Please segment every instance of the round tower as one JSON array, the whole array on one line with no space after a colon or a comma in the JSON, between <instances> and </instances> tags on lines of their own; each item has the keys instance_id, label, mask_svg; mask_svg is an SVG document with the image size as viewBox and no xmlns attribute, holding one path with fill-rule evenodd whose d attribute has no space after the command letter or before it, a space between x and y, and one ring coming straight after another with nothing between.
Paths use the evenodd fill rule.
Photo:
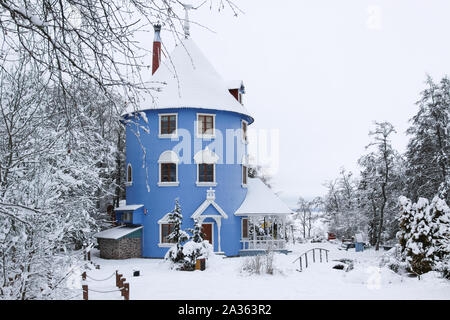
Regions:
<instances>
[{"instance_id":1,"label":"round tower","mask_svg":"<svg viewBox=\"0 0 450 320\"><path fill-rule=\"evenodd\" d=\"M141 102L142 109L137 111L131 110L124 114L122 122L126 125L126 156L127 176L126 199L127 207L139 208L128 212L132 215L122 215L133 224L142 225L142 257L163 257L172 244L165 238L171 231L171 225L167 223L167 214L173 210L176 198L179 199L183 216L183 229L192 228L196 218L202 222L205 238L212 243L215 252L222 252L228 256L237 255L241 247L240 239L243 231L242 218L234 214L245 199L247 191L247 126L252 123L253 119L241 102L241 95L244 91L242 83L228 85L219 75L193 41L187 37L179 43L166 61L157 61L158 67L151 79L161 92L153 92ZM159 59L160 51L152 56ZM157 40L160 41L158 28Z\"/></svg>"}]
</instances>

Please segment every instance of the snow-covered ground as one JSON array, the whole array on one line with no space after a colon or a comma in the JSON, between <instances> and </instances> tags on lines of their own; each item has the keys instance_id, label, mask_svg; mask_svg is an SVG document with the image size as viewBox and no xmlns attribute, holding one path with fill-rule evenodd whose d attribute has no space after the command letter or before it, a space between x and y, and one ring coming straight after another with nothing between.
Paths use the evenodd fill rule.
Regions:
<instances>
[{"instance_id":1,"label":"snow-covered ground","mask_svg":"<svg viewBox=\"0 0 450 320\"><path fill-rule=\"evenodd\" d=\"M148 259L106 260L99 258L98 251L93 251L93 261L101 266L99 270L94 268L88 271L88 276L95 279L103 279L113 274L116 269L125 276L130 285L130 299L223 299L362 299L450 299L450 281L439 278L435 273L426 274L421 280L398 275L386 268L379 268L379 258L384 252L377 252L370 249L358 254L353 248L348 251L338 249L338 245L331 243L308 243L304 244L289 245L291 254L275 254L275 265L278 271L273 275L247 275L239 272L246 257L230 258L216 257L209 262L205 271L186 272L170 270L168 264L162 260ZM313 247L322 247L330 250L329 263L310 263L309 267L301 272L296 271L299 263L292 263L300 254ZM89 278L86 282L91 290L104 291L115 290L115 279L112 277L105 281L95 281ZM354 259L354 269L347 272L331 268L338 262L332 260L346 258ZM99 293L89 291L89 299L121 299L119 292ZM72 284L79 288L82 286L77 275ZM133 269L140 270L141 276L133 277Z\"/></svg>"}]
</instances>

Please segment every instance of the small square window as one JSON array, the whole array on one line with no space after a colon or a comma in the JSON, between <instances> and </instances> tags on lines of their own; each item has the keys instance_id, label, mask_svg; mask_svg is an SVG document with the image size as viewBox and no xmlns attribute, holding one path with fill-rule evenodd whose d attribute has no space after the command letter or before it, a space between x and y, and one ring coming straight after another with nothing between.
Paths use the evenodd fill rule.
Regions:
<instances>
[{"instance_id":1,"label":"small square window","mask_svg":"<svg viewBox=\"0 0 450 320\"><path fill-rule=\"evenodd\" d=\"M159 182L176 182L177 180L177 175L176 171L177 169L177 165L174 163L162 163L161 166L161 181Z\"/></svg>"}]
</instances>

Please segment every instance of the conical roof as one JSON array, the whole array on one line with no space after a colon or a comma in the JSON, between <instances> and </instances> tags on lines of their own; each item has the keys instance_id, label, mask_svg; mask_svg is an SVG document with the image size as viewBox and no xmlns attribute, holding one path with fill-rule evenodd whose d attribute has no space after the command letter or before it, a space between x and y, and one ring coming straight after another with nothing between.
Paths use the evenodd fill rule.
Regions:
<instances>
[{"instance_id":1,"label":"conical roof","mask_svg":"<svg viewBox=\"0 0 450 320\"><path fill-rule=\"evenodd\" d=\"M195 108L219 110L239 113L250 117L250 123L253 119L245 107L238 102L228 91L227 83L224 81L197 46L192 39L184 39L181 43L177 45L172 53L160 66L151 79L155 86L161 90L160 92L151 91L151 95L145 95L140 102L140 111L152 109L179 108ZM136 110L127 110L127 114Z\"/></svg>"}]
</instances>

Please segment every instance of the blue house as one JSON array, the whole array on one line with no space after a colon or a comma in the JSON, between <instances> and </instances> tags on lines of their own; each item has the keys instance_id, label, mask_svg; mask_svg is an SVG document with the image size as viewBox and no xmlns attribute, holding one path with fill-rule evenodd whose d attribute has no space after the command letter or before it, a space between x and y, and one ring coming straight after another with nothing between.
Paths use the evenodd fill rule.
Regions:
<instances>
[{"instance_id":1,"label":"blue house","mask_svg":"<svg viewBox=\"0 0 450 320\"><path fill-rule=\"evenodd\" d=\"M151 257L162 258L173 244L167 238L173 227L167 219L174 206L174 199L179 198L183 216L183 229L192 228L195 218L201 222L204 238L212 244L216 253L228 256L247 255L264 250L269 246L277 250L284 250L283 229L285 218L291 211L260 179L248 177L247 129L255 120L243 104L244 86L242 81L225 82L189 36L188 28L185 37L175 48L168 58L161 61L160 27L155 26L152 83L161 90L150 94L141 101L139 110L127 110L121 121L126 127L126 165L127 171L126 202L115 208L117 221L120 226L96 234L100 247L101 256L105 258Z\"/></svg>"}]
</instances>

